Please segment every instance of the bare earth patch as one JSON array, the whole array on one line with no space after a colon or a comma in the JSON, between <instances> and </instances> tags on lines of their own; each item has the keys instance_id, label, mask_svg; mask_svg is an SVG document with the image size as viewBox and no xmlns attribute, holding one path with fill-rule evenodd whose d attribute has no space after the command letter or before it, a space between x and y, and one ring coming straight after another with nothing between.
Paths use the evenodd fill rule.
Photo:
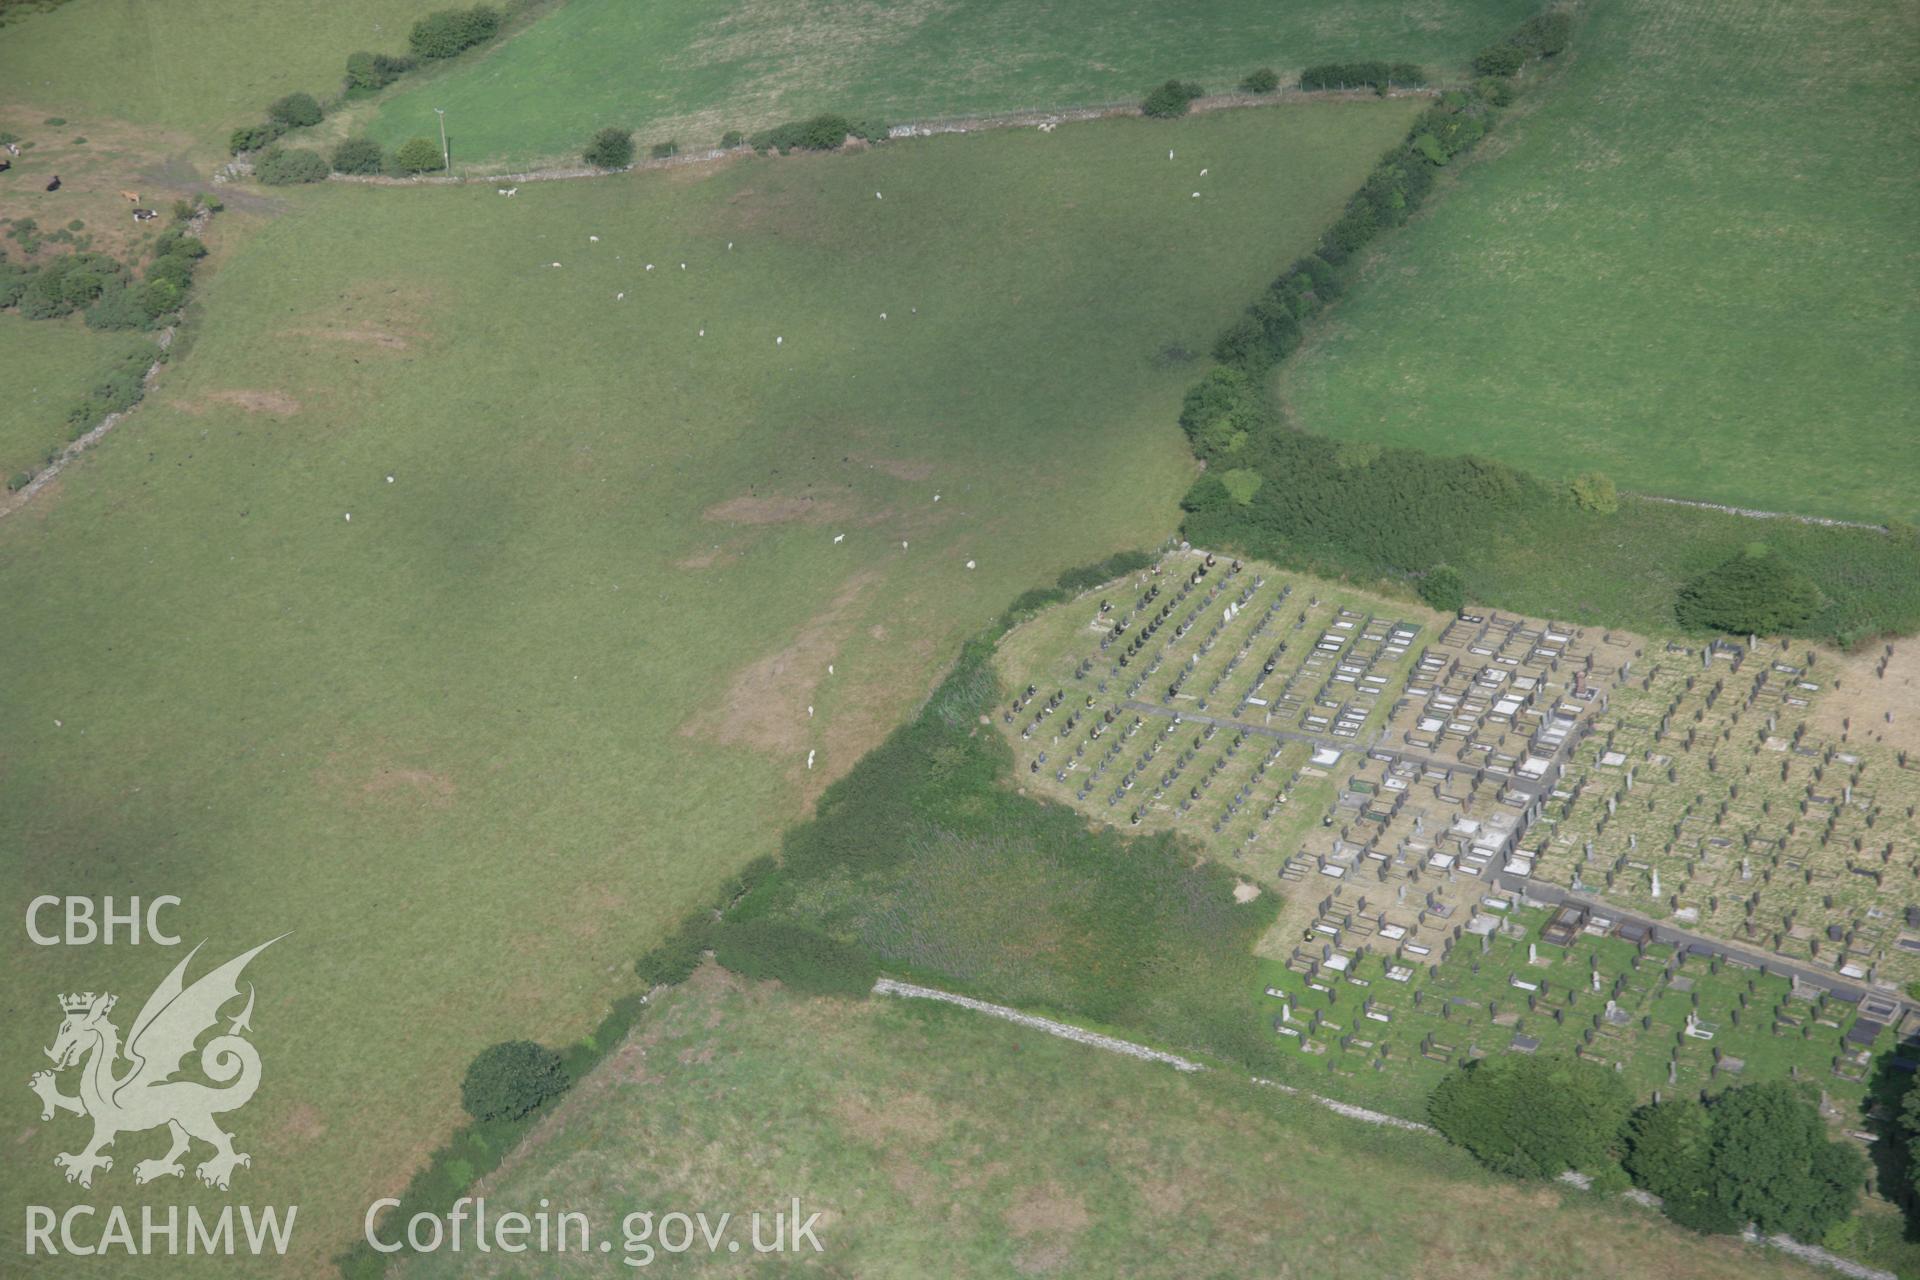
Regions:
<instances>
[{"instance_id":1,"label":"bare earth patch","mask_svg":"<svg viewBox=\"0 0 1920 1280\"><path fill-rule=\"evenodd\" d=\"M827 607L808 621L790 643L744 668L735 677L721 705L688 721L680 730L687 737L709 737L724 744L746 746L772 754L792 756L803 752L809 740L807 706L844 638L854 604L881 575L866 569L850 577Z\"/></svg>"},{"instance_id":2,"label":"bare earth patch","mask_svg":"<svg viewBox=\"0 0 1920 1280\"><path fill-rule=\"evenodd\" d=\"M1857 654L1838 654L1822 649L1811 677L1828 687L1814 700L1813 724L1821 734L1851 742L1871 741L1920 755L1920 640L1908 638L1865 644Z\"/></svg>"},{"instance_id":3,"label":"bare earth patch","mask_svg":"<svg viewBox=\"0 0 1920 1280\"><path fill-rule=\"evenodd\" d=\"M235 406L249 413L264 413L276 416L288 416L299 412L302 406L294 397L278 391L247 389L234 389L209 393L204 400ZM183 405L190 412L198 412L199 405Z\"/></svg>"},{"instance_id":4,"label":"bare earth patch","mask_svg":"<svg viewBox=\"0 0 1920 1280\"><path fill-rule=\"evenodd\" d=\"M1071 1260L1075 1241L1091 1221L1083 1199L1054 1182L1019 1196L1003 1216L1010 1232L1027 1243L1016 1259L1016 1266L1023 1274L1045 1274L1058 1270Z\"/></svg>"},{"instance_id":5,"label":"bare earth patch","mask_svg":"<svg viewBox=\"0 0 1920 1280\"><path fill-rule=\"evenodd\" d=\"M804 520L816 523L840 517L844 510L833 502L805 496L798 497L747 494L714 504L702 511L702 518L710 522L756 525L780 524Z\"/></svg>"},{"instance_id":6,"label":"bare earth patch","mask_svg":"<svg viewBox=\"0 0 1920 1280\"><path fill-rule=\"evenodd\" d=\"M935 469L931 463L909 460L856 456L855 460L896 479L909 482L923 482L931 478Z\"/></svg>"}]
</instances>

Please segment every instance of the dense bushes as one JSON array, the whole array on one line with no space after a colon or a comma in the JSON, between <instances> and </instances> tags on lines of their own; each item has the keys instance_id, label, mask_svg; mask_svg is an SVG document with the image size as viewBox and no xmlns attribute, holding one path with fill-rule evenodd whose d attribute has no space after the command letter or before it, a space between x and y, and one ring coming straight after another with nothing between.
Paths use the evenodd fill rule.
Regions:
<instances>
[{"instance_id":1,"label":"dense bushes","mask_svg":"<svg viewBox=\"0 0 1920 1280\"><path fill-rule=\"evenodd\" d=\"M1708 1111L1695 1100L1672 1100L1640 1107L1632 1113L1623 1132L1624 1153L1622 1163L1636 1186L1662 1198L1663 1213L1678 1224L1706 1233L1738 1232L1742 1225L1735 1213L1714 1194L1711 1182L1712 1132Z\"/></svg>"},{"instance_id":2,"label":"dense bushes","mask_svg":"<svg viewBox=\"0 0 1920 1280\"><path fill-rule=\"evenodd\" d=\"M231 154L239 155L266 147L280 137L287 130L283 124L271 121L239 127L233 131L228 141Z\"/></svg>"},{"instance_id":3,"label":"dense bushes","mask_svg":"<svg viewBox=\"0 0 1920 1280\"><path fill-rule=\"evenodd\" d=\"M1431 1121L1447 1138L1496 1171L1523 1178L1553 1178L1568 1170L1590 1169L1605 1164L1633 1100L1615 1073L1577 1059L1556 1055L1509 1054L1481 1059L1457 1069L1441 1081L1428 1102Z\"/></svg>"},{"instance_id":4,"label":"dense bushes","mask_svg":"<svg viewBox=\"0 0 1920 1280\"><path fill-rule=\"evenodd\" d=\"M349 138L337 144L331 155L330 160L333 171L344 174L357 175L375 174L381 172L385 159L384 153L378 144L369 138Z\"/></svg>"},{"instance_id":5,"label":"dense bushes","mask_svg":"<svg viewBox=\"0 0 1920 1280\"><path fill-rule=\"evenodd\" d=\"M498 33L501 23L501 13L486 4L469 9L438 11L417 21L409 34L409 47L414 57L423 60L451 58L469 48L491 39Z\"/></svg>"},{"instance_id":6,"label":"dense bushes","mask_svg":"<svg viewBox=\"0 0 1920 1280\"><path fill-rule=\"evenodd\" d=\"M323 117L321 105L310 93L297 92L283 96L268 106L268 119L288 128L306 127L319 123Z\"/></svg>"},{"instance_id":7,"label":"dense bushes","mask_svg":"<svg viewBox=\"0 0 1920 1280\"><path fill-rule=\"evenodd\" d=\"M392 156L392 166L399 174L416 175L442 169L444 165L444 154L440 145L431 138L415 137L397 147Z\"/></svg>"},{"instance_id":8,"label":"dense bushes","mask_svg":"<svg viewBox=\"0 0 1920 1280\"><path fill-rule=\"evenodd\" d=\"M382 88L416 65L412 58L363 51L349 55L346 63L345 88L349 91L369 92Z\"/></svg>"},{"instance_id":9,"label":"dense bushes","mask_svg":"<svg viewBox=\"0 0 1920 1280\"><path fill-rule=\"evenodd\" d=\"M1248 74L1241 82L1239 87L1245 93L1262 95L1273 93L1279 88L1280 79L1276 71L1270 68L1260 68Z\"/></svg>"},{"instance_id":10,"label":"dense bushes","mask_svg":"<svg viewBox=\"0 0 1920 1280\"><path fill-rule=\"evenodd\" d=\"M1816 1241L1852 1214L1866 1175L1866 1160L1851 1145L1830 1140L1817 1109L1795 1086L1783 1081L1733 1087L1708 1101L1679 1100L1638 1108L1623 1129L1624 1164L1637 1186L1663 1197L1663 1209L1675 1222L1705 1232L1736 1232L1751 1222L1764 1234L1785 1233L1804 1241Z\"/></svg>"},{"instance_id":11,"label":"dense bushes","mask_svg":"<svg viewBox=\"0 0 1920 1280\"><path fill-rule=\"evenodd\" d=\"M1677 619L1685 628L1743 634L1790 634L1814 617L1823 602L1819 587L1810 576L1762 548L1752 548L1689 581L1680 589L1675 610Z\"/></svg>"},{"instance_id":12,"label":"dense bushes","mask_svg":"<svg viewBox=\"0 0 1920 1280\"><path fill-rule=\"evenodd\" d=\"M1096 564L1063 572L1053 586L1029 589L1017 598L1003 614L998 624L1002 630L1009 629L1020 621L1052 605L1069 600L1082 592L1119 577L1146 568L1155 562L1155 556L1141 551L1121 551Z\"/></svg>"},{"instance_id":13,"label":"dense bushes","mask_svg":"<svg viewBox=\"0 0 1920 1280\"><path fill-rule=\"evenodd\" d=\"M1570 37L1572 24L1570 15L1564 11L1552 11L1532 17L1507 38L1483 50L1474 57L1471 64L1476 76L1509 77L1517 73L1530 58L1552 57L1563 51Z\"/></svg>"},{"instance_id":14,"label":"dense bushes","mask_svg":"<svg viewBox=\"0 0 1920 1280\"><path fill-rule=\"evenodd\" d=\"M749 978L777 980L801 993L858 998L868 993L879 974L877 962L863 949L837 940L804 925L789 920L761 919L726 924L717 931L714 948L716 960L729 970Z\"/></svg>"},{"instance_id":15,"label":"dense bushes","mask_svg":"<svg viewBox=\"0 0 1920 1280\"><path fill-rule=\"evenodd\" d=\"M468 1115L482 1122L520 1118L565 1091L570 1082L558 1053L528 1040L501 1042L482 1051L470 1065L461 1086L462 1104Z\"/></svg>"},{"instance_id":16,"label":"dense bushes","mask_svg":"<svg viewBox=\"0 0 1920 1280\"><path fill-rule=\"evenodd\" d=\"M276 145L261 153L254 162L254 178L265 185L292 185L323 181L331 170L326 159L316 152L297 148L283 148Z\"/></svg>"},{"instance_id":17,"label":"dense bushes","mask_svg":"<svg viewBox=\"0 0 1920 1280\"><path fill-rule=\"evenodd\" d=\"M834 113L823 113L803 121L789 122L755 134L749 141L755 150L763 154L771 149L786 154L794 150L824 151L839 148L850 136L870 142L883 141L887 136L887 127L879 122L856 121Z\"/></svg>"},{"instance_id":18,"label":"dense bushes","mask_svg":"<svg viewBox=\"0 0 1920 1280\"><path fill-rule=\"evenodd\" d=\"M1466 604L1466 584L1458 571L1447 565L1437 565L1421 576L1417 585L1418 593L1423 601L1436 610L1446 613L1458 613Z\"/></svg>"},{"instance_id":19,"label":"dense bushes","mask_svg":"<svg viewBox=\"0 0 1920 1280\"><path fill-rule=\"evenodd\" d=\"M1141 110L1144 115L1155 118L1171 118L1186 114L1193 101L1203 96L1204 91L1199 84L1170 79L1150 92L1143 101Z\"/></svg>"},{"instance_id":20,"label":"dense bushes","mask_svg":"<svg viewBox=\"0 0 1920 1280\"><path fill-rule=\"evenodd\" d=\"M596 132L590 140L583 153L584 162L605 169L618 169L631 165L634 154L632 131L614 127L607 127Z\"/></svg>"},{"instance_id":21,"label":"dense bushes","mask_svg":"<svg viewBox=\"0 0 1920 1280\"><path fill-rule=\"evenodd\" d=\"M1353 62L1319 64L1305 68L1301 73L1300 84L1303 89L1313 90L1372 88L1384 95L1391 86L1416 87L1426 84L1424 70L1417 64L1403 62L1359 61Z\"/></svg>"}]
</instances>

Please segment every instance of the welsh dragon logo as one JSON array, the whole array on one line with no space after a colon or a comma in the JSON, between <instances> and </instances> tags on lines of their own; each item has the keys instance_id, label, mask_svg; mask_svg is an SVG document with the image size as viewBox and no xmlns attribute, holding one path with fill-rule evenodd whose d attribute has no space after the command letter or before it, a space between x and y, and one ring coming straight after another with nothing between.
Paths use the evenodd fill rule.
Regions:
<instances>
[{"instance_id":1,"label":"welsh dragon logo","mask_svg":"<svg viewBox=\"0 0 1920 1280\"><path fill-rule=\"evenodd\" d=\"M197 1165L197 1176L206 1185L227 1190L234 1168L252 1163L214 1119L247 1104L259 1086L261 1067L258 1052L245 1038L254 1004L253 986L247 987L245 1008L196 1052L200 1072L221 1087L175 1078L202 1035L220 1021L220 1009L240 995L239 974L275 937L186 985L185 972L200 948L196 946L155 989L132 1024L123 1049L118 1030L109 1019L118 997L90 992L61 996L64 1018L52 1047L45 1050L55 1068L34 1073L28 1085L43 1103L43 1122L62 1110L93 1119L93 1137L82 1151L55 1156L68 1181L90 1188L95 1171L111 1171L114 1161L102 1152L122 1133L167 1127L172 1146L161 1158L140 1160L133 1169L136 1184L185 1173L181 1160L196 1139L213 1147L213 1156ZM78 1096L58 1092L56 1074L80 1065ZM122 1057L130 1066L118 1070Z\"/></svg>"}]
</instances>

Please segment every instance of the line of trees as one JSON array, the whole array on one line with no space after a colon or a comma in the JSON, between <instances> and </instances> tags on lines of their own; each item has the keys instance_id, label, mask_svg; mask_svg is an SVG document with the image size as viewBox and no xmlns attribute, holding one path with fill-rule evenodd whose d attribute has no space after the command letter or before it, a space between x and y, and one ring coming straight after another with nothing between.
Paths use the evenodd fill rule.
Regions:
<instances>
[{"instance_id":1,"label":"line of trees","mask_svg":"<svg viewBox=\"0 0 1920 1280\"><path fill-rule=\"evenodd\" d=\"M1866 1179L1867 1161L1852 1145L1830 1139L1817 1108L1800 1086L1776 1081L1736 1086L1711 1097L1662 1100L1636 1107L1616 1072L1575 1057L1513 1053L1486 1058L1458 1067L1438 1085L1429 1100L1429 1115L1436 1128L1491 1169L1518 1178L1552 1179L1569 1170L1587 1172L1603 1190L1618 1187L1623 1180L1660 1198L1666 1217L1703 1233L1738 1233L1750 1223L1766 1234L1783 1233L1817 1243L1851 1217Z\"/></svg>"}]
</instances>

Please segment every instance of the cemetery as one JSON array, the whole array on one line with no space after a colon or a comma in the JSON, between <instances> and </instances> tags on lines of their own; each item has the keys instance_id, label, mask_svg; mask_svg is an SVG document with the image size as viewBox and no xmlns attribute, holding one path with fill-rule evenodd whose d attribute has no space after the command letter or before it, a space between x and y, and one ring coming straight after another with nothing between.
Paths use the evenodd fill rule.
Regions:
<instances>
[{"instance_id":1,"label":"cemetery","mask_svg":"<svg viewBox=\"0 0 1920 1280\"><path fill-rule=\"evenodd\" d=\"M1900 909L1898 889L1920 876L1913 815L1920 775L1901 754L1846 725L1847 742L1821 741L1812 718L1825 670L1817 650L1728 641L1690 646L1472 608L1452 618L1317 578L1182 546L1153 567L1050 610L1004 640L998 727L1015 752L1018 783L1120 830L1174 831L1285 902L1257 951L1260 976L1248 1010L1283 1042L1282 1079L1404 1114L1419 1114L1429 1088L1455 1063L1495 1052L1569 1052L1619 1069L1639 1096L1713 1088L1737 1079L1793 1078L1818 1084L1835 1119L1857 1129L1875 1057L1920 1039L1920 1016L1901 987L1920 973L1920 912Z\"/></svg>"}]
</instances>

